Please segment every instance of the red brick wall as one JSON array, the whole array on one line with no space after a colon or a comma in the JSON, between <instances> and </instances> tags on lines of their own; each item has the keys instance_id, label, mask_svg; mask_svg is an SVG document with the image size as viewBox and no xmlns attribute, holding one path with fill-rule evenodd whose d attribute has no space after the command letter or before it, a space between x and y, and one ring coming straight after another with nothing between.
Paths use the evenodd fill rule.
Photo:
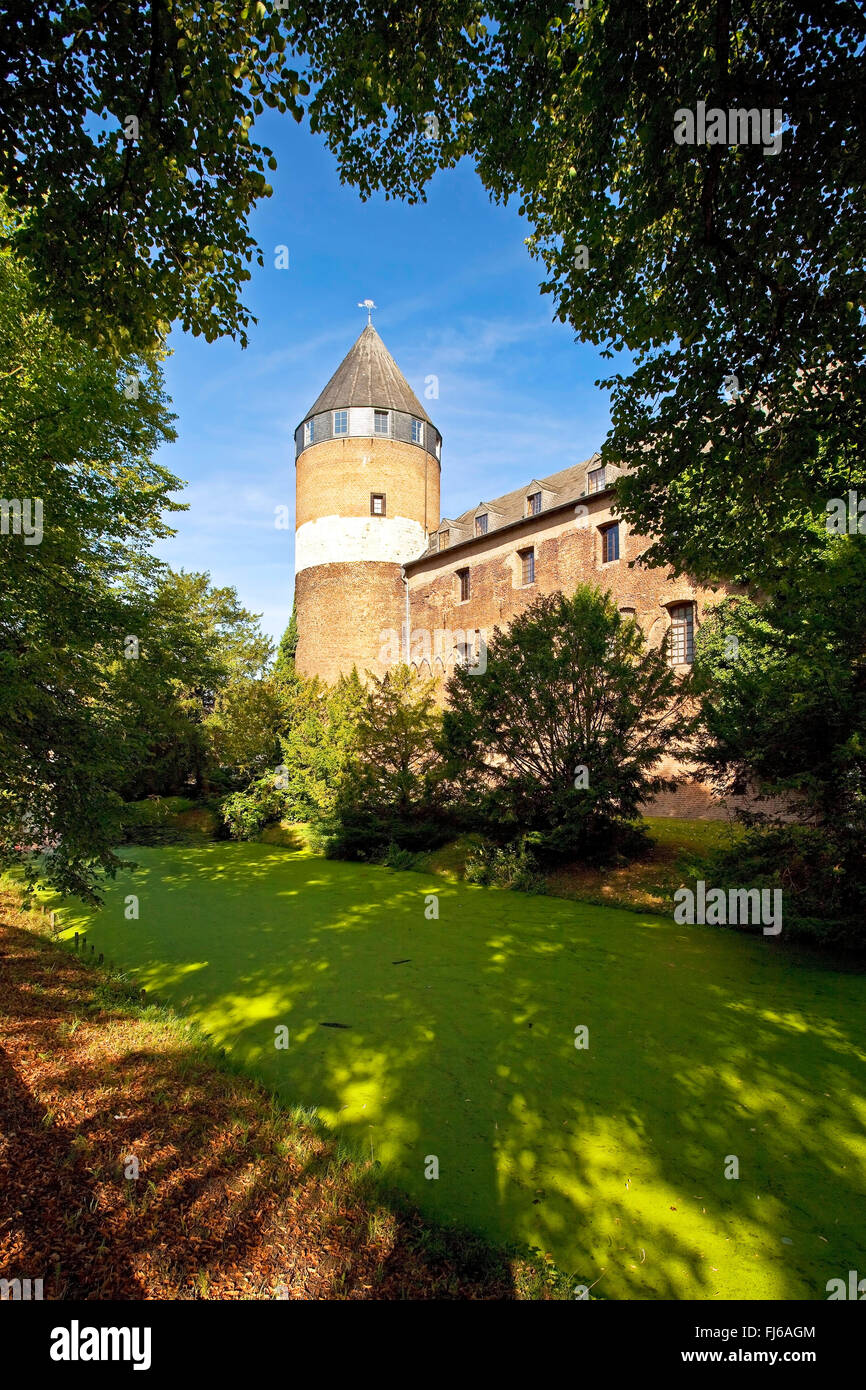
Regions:
<instances>
[{"instance_id":1,"label":"red brick wall","mask_svg":"<svg viewBox=\"0 0 866 1390\"><path fill-rule=\"evenodd\" d=\"M399 631L403 620L405 587L401 580L399 566L383 562L355 562L323 565L301 571L296 577L299 636L295 662L299 673L305 676L317 675L331 685L355 663L362 678L367 668L381 677L390 663L379 660L382 629Z\"/></svg>"}]
</instances>

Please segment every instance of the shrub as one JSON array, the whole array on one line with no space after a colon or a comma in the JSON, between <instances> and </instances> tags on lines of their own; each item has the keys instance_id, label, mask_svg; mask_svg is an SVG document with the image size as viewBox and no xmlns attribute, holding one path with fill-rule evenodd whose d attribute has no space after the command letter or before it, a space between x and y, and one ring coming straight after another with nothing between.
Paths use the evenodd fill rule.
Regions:
<instances>
[{"instance_id":1,"label":"shrub","mask_svg":"<svg viewBox=\"0 0 866 1390\"><path fill-rule=\"evenodd\" d=\"M781 888L783 895L783 932L791 937L811 940L820 945L866 952L866 935L863 928L866 900L861 858L862 848L859 835L838 827L834 829L789 823L751 826L736 844L719 850L707 858L702 871L707 881L718 887Z\"/></svg>"},{"instance_id":2,"label":"shrub","mask_svg":"<svg viewBox=\"0 0 866 1390\"><path fill-rule=\"evenodd\" d=\"M463 824L484 826L487 837L501 842L527 830L538 833L537 852L551 859L579 856L595 864L641 847L640 804L676 782L657 773L663 756L685 756L693 720L686 712L690 684L668 665L666 650L648 649L639 625L621 616L610 595L584 584L570 598L560 593L541 597L514 620L506 632L496 629L488 646L485 671L459 666L447 687L451 706L444 715L444 734L453 785L461 799Z\"/></svg>"},{"instance_id":3,"label":"shrub","mask_svg":"<svg viewBox=\"0 0 866 1390\"><path fill-rule=\"evenodd\" d=\"M254 840L266 824L281 817L284 807L284 800L274 786L272 779L263 779L254 782L244 791L234 793L224 798L221 804L222 817L232 839L239 840Z\"/></svg>"},{"instance_id":4,"label":"shrub","mask_svg":"<svg viewBox=\"0 0 866 1390\"><path fill-rule=\"evenodd\" d=\"M358 713L355 736L331 824L333 835L331 851L334 856L384 861L391 845L412 855L440 844L449 835L442 812L445 765L439 745L441 718L435 704L435 681L417 676L406 665L397 665L381 679L373 678Z\"/></svg>"},{"instance_id":5,"label":"shrub","mask_svg":"<svg viewBox=\"0 0 866 1390\"><path fill-rule=\"evenodd\" d=\"M467 882L490 886L497 886L530 893L543 892L545 885L530 844L530 836L523 836L509 845L499 846L485 841L469 850L465 863L465 878Z\"/></svg>"}]
</instances>

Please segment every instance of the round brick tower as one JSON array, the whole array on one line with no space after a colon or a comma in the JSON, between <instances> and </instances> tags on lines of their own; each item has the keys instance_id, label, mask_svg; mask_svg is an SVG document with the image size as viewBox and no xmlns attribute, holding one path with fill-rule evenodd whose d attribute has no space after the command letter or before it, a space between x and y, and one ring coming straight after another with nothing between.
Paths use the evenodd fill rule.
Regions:
<instances>
[{"instance_id":1,"label":"round brick tower","mask_svg":"<svg viewBox=\"0 0 866 1390\"><path fill-rule=\"evenodd\" d=\"M400 567L426 550L429 534L439 524L441 435L417 399L372 324L369 322L296 431L296 505L295 588L298 626L297 669L304 676L317 676L330 683L356 665L362 678L366 670L382 675L396 656L395 644L402 641L406 593Z\"/></svg>"}]
</instances>

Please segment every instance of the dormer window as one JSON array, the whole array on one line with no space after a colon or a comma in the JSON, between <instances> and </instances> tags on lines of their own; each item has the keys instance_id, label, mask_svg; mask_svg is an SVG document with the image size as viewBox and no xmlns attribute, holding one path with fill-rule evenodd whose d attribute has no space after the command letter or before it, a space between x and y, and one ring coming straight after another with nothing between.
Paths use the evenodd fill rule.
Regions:
<instances>
[{"instance_id":1,"label":"dormer window","mask_svg":"<svg viewBox=\"0 0 866 1390\"><path fill-rule=\"evenodd\" d=\"M305 445L309 445L314 442L315 428L315 423L312 419L305 422L304 429L304 437Z\"/></svg>"},{"instance_id":2,"label":"dormer window","mask_svg":"<svg viewBox=\"0 0 866 1390\"><path fill-rule=\"evenodd\" d=\"M450 530L448 529L439 532L439 541L438 548L441 551L449 547L450 541Z\"/></svg>"},{"instance_id":3,"label":"dormer window","mask_svg":"<svg viewBox=\"0 0 866 1390\"><path fill-rule=\"evenodd\" d=\"M603 490L606 485L606 468L603 466L587 472L587 487L589 493L593 493Z\"/></svg>"},{"instance_id":4,"label":"dormer window","mask_svg":"<svg viewBox=\"0 0 866 1390\"><path fill-rule=\"evenodd\" d=\"M424 439L424 427L423 422L417 419L413 418L411 422L411 438L413 443L423 445Z\"/></svg>"},{"instance_id":5,"label":"dormer window","mask_svg":"<svg viewBox=\"0 0 866 1390\"><path fill-rule=\"evenodd\" d=\"M482 536L488 534L488 524L489 518L487 513L476 516L475 521L475 536Z\"/></svg>"},{"instance_id":6,"label":"dormer window","mask_svg":"<svg viewBox=\"0 0 866 1390\"><path fill-rule=\"evenodd\" d=\"M333 432L335 436L344 435L348 435L348 409L333 411Z\"/></svg>"},{"instance_id":7,"label":"dormer window","mask_svg":"<svg viewBox=\"0 0 866 1390\"><path fill-rule=\"evenodd\" d=\"M374 410L374 433L377 435L389 435L390 431L390 412L382 410Z\"/></svg>"},{"instance_id":8,"label":"dormer window","mask_svg":"<svg viewBox=\"0 0 866 1390\"><path fill-rule=\"evenodd\" d=\"M538 491L527 496L527 515L531 516L539 514L542 509L542 493Z\"/></svg>"}]
</instances>

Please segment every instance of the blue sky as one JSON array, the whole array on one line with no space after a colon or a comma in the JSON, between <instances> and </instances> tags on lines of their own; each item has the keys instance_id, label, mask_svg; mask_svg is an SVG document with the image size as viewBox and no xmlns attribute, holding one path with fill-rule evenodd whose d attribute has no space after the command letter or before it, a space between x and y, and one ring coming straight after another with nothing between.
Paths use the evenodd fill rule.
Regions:
<instances>
[{"instance_id":1,"label":"blue sky","mask_svg":"<svg viewBox=\"0 0 866 1390\"><path fill-rule=\"evenodd\" d=\"M363 204L354 190L340 184L333 157L307 128L269 113L260 123L261 139L273 148L281 165L271 179L275 194L257 208L250 226L265 254L265 269L255 268L243 296L257 318L246 351L229 341L208 344L175 330L165 378L177 417L178 442L162 451L159 460L189 484L180 498L190 506L172 522L178 533L156 552L175 567L209 571L215 583L234 585L244 605L262 615L262 627L278 641L290 614L293 583L294 491L294 430L367 321L357 302L370 296L378 306L372 321L442 434L442 511L448 516L589 456L601 444L609 424L608 399L592 384L612 367L591 345L575 344L571 328L552 321L553 301L537 289L544 272L522 243L530 228L515 209L492 206L470 164L437 175L428 189L428 203L412 207L378 197ZM274 247L289 247L289 269L274 268ZM439 400L424 398L425 377L439 377ZM289 506L289 530L275 528L275 507Z\"/></svg>"}]
</instances>

